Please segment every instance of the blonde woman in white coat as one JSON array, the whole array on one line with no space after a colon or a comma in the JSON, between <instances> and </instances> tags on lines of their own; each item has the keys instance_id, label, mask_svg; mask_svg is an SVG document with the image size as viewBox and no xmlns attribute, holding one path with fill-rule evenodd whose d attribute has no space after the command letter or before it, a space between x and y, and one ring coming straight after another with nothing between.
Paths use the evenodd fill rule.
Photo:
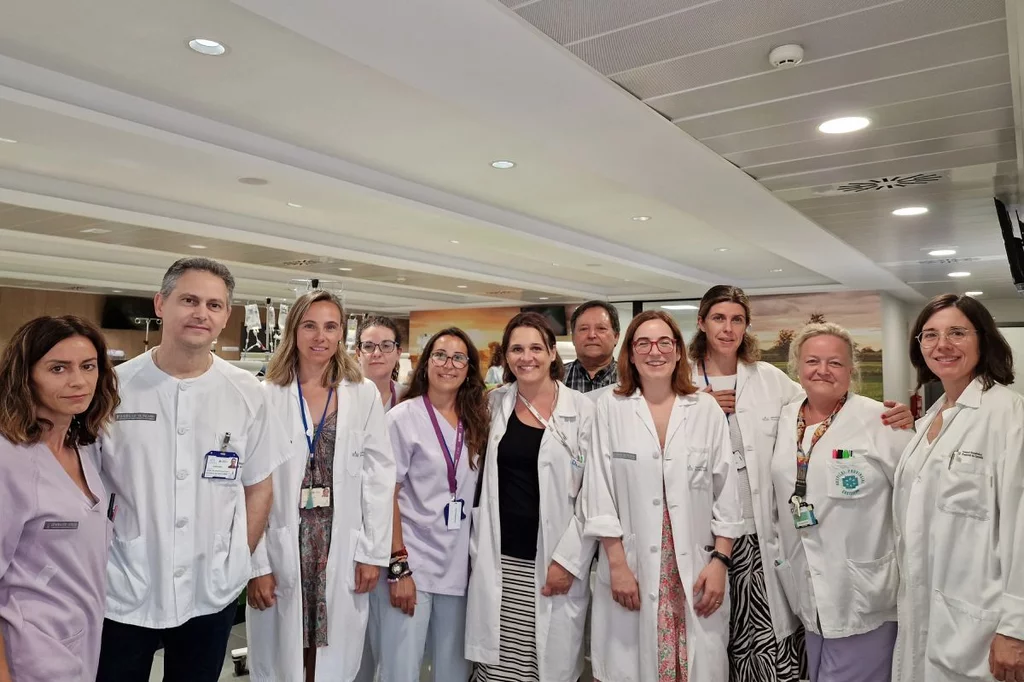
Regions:
<instances>
[{"instance_id":1,"label":"blonde woman in white coat","mask_svg":"<svg viewBox=\"0 0 1024 682\"><path fill-rule=\"evenodd\" d=\"M773 566L779 550L775 542L775 512L772 492L771 463L782 408L802 395L803 389L780 369L759 359L758 341L749 330L752 321L750 300L741 288L721 284L708 289L699 304L698 330L689 347L695 385L715 397L726 414L745 528L733 547L733 567L729 574L731 609L729 682L793 682L807 677L803 630L789 606ZM901 429L913 426L913 416L906 406L892 402L877 424Z\"/></svg>"},{"instance_id":2,"label":"blonde woman in white coat","mask_svg":"<svg viewBox=\"0 0 1024 682\"><path fill-rule=\"evenodd\" d=\"M783 409L772 466L780 547L776 569L790 604L805 628L810 682L886 682L889 678L896 631L896 592L898 583L892 515L893 477L898 458L913 434L888 428L878 419L886 409L882 403L854 393L851 387L859 375L852 338L845 329L829 322L807 325L791 343L790 372L798 377L807 397Z\"/></svg>"},{"instance_id":3,"label":"blonde woman in white coat","mask_svg":"<svg viewBox=\"0 0 1024 682\"><path fill-rule=\"evenodd\" d=\"M727 577L733 541L743 528L725 418L714 399L694 386L681 334L673 319L661 311L647 311L635 317L627 330L618 362L620 386L598 399L592 457L586 466L583 499L586 536L601 538L592 621L592 658L595 680L602 682L721 682L728 678L729 607Z\"/></svg>"},{"instance_id":4,"label":"blonde woman in white coat","mask_svg":"<svg viewBox=\"0 0 1024 682\"><path fill-rule=\"evenodd\" d=\"M1013 354L988 310L972 297L949 294L936 297L923 308L912 331L910 357L920 384L939 379L945 392L920 422L917 436L907 447L896 470L894 508L900 583L898 602L899 630L893 664L893 679L899 682L1014 682L1024 681L1024 397L1006 387L1014 381Z\"/></svg>"},{"instance_id":5,"label":"blonde woman in white coat","mask_svg":"<svg viewBox=\"0 0 1024 682\"><path fill-rule=\"evenodd\" d=\"M292 440L293 456L274 473L274 501L266 534L253 557L255 575L248 587L247 625L250 678L267 682L348 682L356 676L362 657L368 610L368 597L390 556L395 465L384 423L384 413L377 389L365 379L343 346L345 317L340 301L329 292L317 291L300 296L289 314L282 343L270 363L265 386L271 413L281 419Z\"/></svg>"},{"instance_id":6,"label":"blonde woman in white coat","mask_svg":"<svg viewBox=\"0 0 1024 682\"><path fill-rule=\"evenodd\" d=\"M563 367L555 346L555 335L546 319L535 313L521 313L508 323L501 347L506 363L505 385L491 393L491 433L484 461L478 504L474 509L466 643L466 657L478 663L475 681L512 680L519 682L575 682L582 673L584 627L589 596L589 575L597 541L583 537L583 526L577 503L590 444L594 407L591 400L560 383Z\"/></svg>"}]
</instances>

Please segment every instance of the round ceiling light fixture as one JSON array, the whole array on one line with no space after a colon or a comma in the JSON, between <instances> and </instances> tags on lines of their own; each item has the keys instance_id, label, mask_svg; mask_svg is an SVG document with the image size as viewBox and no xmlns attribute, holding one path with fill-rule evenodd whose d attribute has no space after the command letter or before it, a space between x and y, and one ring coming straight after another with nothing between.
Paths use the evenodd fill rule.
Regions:
<instances>
[{"instance_id":1,"label":"round ceiling light fixture","mask_svg":"<svg viewBox=\"0 0 1024 682\"><path fill-rule=\"evenodd\" d=\"M929 212L929 208L922 206L910 206L897 209L891 212L893 215L902 217L923 215Z\"/></svg>"},{"instance_id":2,"label":"round ceiling light fixture","mask_svg":"<svg viewBox=\"0 0 1024 682\"><path fill-rule=\"evenodd\" d=\"M842 117L828 120L819 125L818 130L823 133L828 134L844 134L862 130L870 125L870 119L858 116Z\"/></svg>"},{"instance_id":3,"label":"round ceiling light fixture","mask_svg":"<svg viewBox=\"0 0 1024 682\"><path fill-rule=\"evenodd\" d=\"M201 38L196 38L189 40L188 45L192 50L200 54L211 56L220 56L226 53L227 50L225 46L219 42L211 39Z\"/></svg>"},{"instance_id":4,"label":"round ceiling light fixture","mask_svg":"<svg viewBox=\"0 0 1024 682\"><path fill-rule=\"evenodd\" d=\"M952 278L965 278L970 276L971 274L970 272L963 271L951 272L947 275Z\"/></svg>"},{"instance_id":5,"label":"round ceiling light fixture","mask_svg":"<svg viewBox=\"0 0 1024 682\"><path fill-rule=\"evenodd\" d=\"M984 292L982 291L966 291L965 295L973 297L980 296L984 294Z\"/></svg>"},{"instance_id":6,"label":"round ceiling light fixture","mask_svg":"<svg viewBox=\"0 0 1024 682\"><path fill-rule=\"evenodd\" d=\"M643 215L633 216L632 219L634 221L641 222L645 222L651 220L651 216Z\"/></svg>"},{"instance_id":7,"label":"round ceiling light fixture","mask_svg":"<svg viewBox=\"0 0 1024 682\"><path fill-rule=\"evenodd\" d=\"M516 166L515 162L508 160L496 160L491 163L492 167L496 169L501 169L501 170L514 168Z\"/></svg>"},{"instance_id":8,"label":"round ceiling light fixture","mask_svg":"<svg viewBox=\"0 0 1024 682\"><path fill-rule=\"evenodd\" d=\"M939 257L944 257L956 255L957 251L953 249L936 249L928 252L928 256Z\"/></svg>"}]
</instances>

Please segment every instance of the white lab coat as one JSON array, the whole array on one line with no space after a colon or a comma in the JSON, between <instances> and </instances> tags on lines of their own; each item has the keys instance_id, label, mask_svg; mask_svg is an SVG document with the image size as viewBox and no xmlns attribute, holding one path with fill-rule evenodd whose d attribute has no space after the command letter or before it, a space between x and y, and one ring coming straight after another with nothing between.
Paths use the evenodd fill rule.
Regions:
<instances>
[{"instance_id":1,"label":"white lab coat","mask_svg":"<svg viewBox=\"0 0 1024 682\"><path fill-rule=\"evenodd\" d=\"M590 591L590 571L597 544L595 538L583 538L583 522L577 499L583 483L584 467L574 464L572 456L555 435L546 430L541 441L538 462L540 490L540 520L535 577L538 664L541 682L571 682L579 679L583 666L583 636ZM502 582L500 558L501 536L499 513L497 451L516 403L519 384L513 383L498 388L489 395L492 416L490 434L485 457L480 499L472 512L471 571L468 591L465 653L468 660L495 665L500 661L500 611ZM584 462L590 458L594 405L585 395L559 384L559 393L552 420ZM567 594L548 598L540 595L552 559L577 576Z\"/></svg>"},{"instance_id":2,"label":"white lab coat","mask_svg":"<svg viewBox=\"0 0 1024 682\"><path fill-rule=\"evenodd\" d=\"M894 657L893 682L960 682L993 680L989 665L990 645L996 633L1024 640L1024 398L999 384L983 392L980 380L974 380L962 394L954 407L944 412L942 430L930 446L925 435L945 399L941 397L918 424L916 436L906 448L895 474L894 509L898 561L901 580L898 599L899 631Z\"/></svg>"},{"instance_id":3,"label":"white lab coat","mask_svg":"<svg viewBox=\"0 0 1024 682\"><path fill-rule=\"evenodd\" d=\"M332 532L327 565L328 646L317 649L316 682L352 681L356 676L363 653L369 594L354 594L355 562L386 567L390 561L394 489L396 479L395 462L384 420L384 411L377 388L367 380L360 383L341 382L337 390L338 409L332 496L334 505ZM309 452L300 413L297 384L284 387L264 383L270 414L278 415L291 438L292 456L274 474L274 500L265 535L253 556L253 576L273 573L277 582L277 604L264 612L247 607L248 661L251 679L272 682L303 682L302 637L302 602L299 549L300 492ZM318 423L305 407L310 436Z\"/></svg>"},{"instance_id":4,"label":"white lab coat","mask_svg":"<svg viewBox=\"0 0 1024 682\"><path fill-rule=\"evenodd\" d=\"M589 538L622 537L628 564L639 582L641 611L631 613L612 599L608 559L603 549L599 553L592 622L592 661L595 678L605 682L646 682L657 679L658 657L657 628L664 490L667 494L676 558L686 599L687 650L690 682L722 682L728 679L728 653L730 606L728 591L721 607L708 619L695 616L693 585L711 557L705 547L714 545L715 536L737 538L743 526L726 422L716 400L704 392L675 398L663 454L653 419L640 391L626 398L608 392L598 401L591 458L585 471L583 498L585 533Z\"/></svg>"},{"instance_id":5,"label":"white lab coat","mask_svg":"<svg viewBox=\"0 0 1024 682\"><path fill-rule=\"evenodd\" d=\"M787 601L773 566L779 551L775 526L776 515L771 473L771 461L775 446L780 414L787 404L803 396L802 388L781 370L766 362L746 363L740 362L737 367L736 410L730 418L738 420L744 446L744 452L752 497L755 523L765 585L773 627L777 640L781 641L796 630L798 622ZM703 391L707 387L699 361L692 364L694 383Z\"/></svg>"},{"instance_id":6,"label":"white lab coat","mask_svg":"<svg viewBox=\"0 0 1024 682\"><path fill-rule=\"evenodd\" d=\"M796 423L802 400L791 403L782 412L772 466L781 550L773 570L781 580L787 600L808 631L832 639L864 634L896 619L896 593L898 584L892 516L893 475L899 458L913 434L885 427L880 418L887 410L882 403L851 393L830 427L813 448L807 474L807 501L813 505L818 525L803 529L796 529L788 501L796 485ZM832 459L832 450L852 450L849 459ZM808 425L804 441L813 432L812 425Z\"/></svg>"}]
</instances>

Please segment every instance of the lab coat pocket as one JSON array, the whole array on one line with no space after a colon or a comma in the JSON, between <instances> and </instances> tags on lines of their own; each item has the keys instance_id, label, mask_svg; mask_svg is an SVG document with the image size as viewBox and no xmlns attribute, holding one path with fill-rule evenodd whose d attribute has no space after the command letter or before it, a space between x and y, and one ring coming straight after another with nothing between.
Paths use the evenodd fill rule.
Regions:
<instances>
[{"instance_id":1,"label":"lab coat pocket","mask_svg":"<svg viewBox=\"0 0 1024 682\"><path fill-rule=\"evenodd\" d=\"M953 453L946 470L941 472L936 503L937 509L945 513L985 520L989 520L993 478L988 465L984 460Z\"/></svg>"},{"instance_id":2,"label":"lab coat pocket","mask_svg":"<svg viewBox=\"0 0 1024 682\"><path fill-rule=\"evenodd\" d=\"M108 591L116 596L118 602L123 603L126 599L131 601L127 604L131 609L142 603L149 594L150 583L141 573L149 564L144 538L140 536L132 540L124 541L115 535L110 551L110 558L107 571Z\"/></svg>"},{"instance_id":3,"label":"lab coat pocket","mask_svg":"<svg viewBox=\"0 0 1024 682\"><path fill-rule=\"evenodd\" d=\"M351 476L357 476L361 474L364 460L364 455L363 451L365 443L366 432L361 430L351 430L346 440L346 449L342 451L346 459L346 471Z\"/></svg>"},{"instance_id":4,"label":"lab coat pocket","mask_svg":"<svg viewBox=\"0 0 1024 682\"><path fill-rule=\"evenodd\" d=\"M687 468L690 487L698 489L706 489L710 487L711 478L710 465L710 453L708 448L704 447L689 447L687 457Z\"/></svg>"},{"instance_id":5,"label":"lab coat pocket","mask_svg":"<svg viewBox=\"0 0 1024 682\"><path fill-rule=\"evenodd\" d=\"M828 497L832 499L849 500L862 498L868 495L873 474L870 463L862 456L848 459L829 460L829 479L827 489Z\"/></svg>"},{"instance_id":6,"label":"lab coat pocket","mask_svg":"<svg viewBox=\"0 0 1024 682\"><path fill-rule=\"evenodd\" d=\"M266 533L267 552L277 587L278 594L287 594L293 591L299 579L299 555L297 545L297 529L290 527L268 529Z\"/></svg>"},{"instance_id":7,"label":"lab coat pocket","mask_svg":"<svg viewBox=\"0 0 1024 682\"><path fill-rule=\"evenodd\" d=\"M989 660L989 650L1001 615L996 611L982 609L961 600L947 596L936 589L933 594L928 626L928 639L926 654L928 661L950 675L950 679L990 679Z\"/></svg>"},{"instance_id":8,"label":"lab coat pocket","mask_svg":"<svg viewBox=\"0 0 1024 682\"><path fill-rule=\"evenodd\" d=\"M894 550L879 559L868 561L854 561L847 558L847 564L854 593L854 610L864 614L888 611L895 608L898 585L898 570Z\"/></svg>"},{"instance_id":9,"label":"lab coat pocket","mask_svg":"<svg viewBox=\"0 0 1024 682\"><path fill-rule=\"evenodd\" d=\"M790 607L791 611L800 619L801 613L800 594L792 564L785 560L777 559L774 562L775 575L778 579L785 598Z\"/></svg>"},{"instance_id":10,"label":"lab coat pocket","mask_svg":"<svg viewBox=\"0 0 1024 682\"><path fill-rule=\"evenodd\" d=\"M355 581L356 561L355 559L361 535L361 531L357 529L351 529L346 557L347 561L340 565L347 566L348 574L346 578L346 584L349 590L354 592L356 585Z\"/></svg>"}]
</instances>

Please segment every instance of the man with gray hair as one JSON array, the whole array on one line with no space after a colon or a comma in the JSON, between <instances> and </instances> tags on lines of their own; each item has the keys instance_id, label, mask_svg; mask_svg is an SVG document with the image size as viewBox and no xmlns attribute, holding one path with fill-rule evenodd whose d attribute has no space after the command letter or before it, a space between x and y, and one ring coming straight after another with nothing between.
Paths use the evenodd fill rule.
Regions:
<instances>
[{"instance_id":1,"label":"man with gray hair","mask_svg":"<svg viewBox=\"0 0 1024 682\"><path fill-rule=\"evenodd\" d=\"M268 414L264 394L256 378L211 353L211 346L228 323L235 281L224 265L205 258L181 258L168 269L153 304L163 326L160 346L118 367L120 405L113 424L92 450L110 499L104 500L114 532L108 567L107 609L97 681L102 682L149 682L154 653L163 646L165 682L213 682L219 679L238 598L250 577L250 557L264 531L272 500L271 474L291 451L277 419Z\"/></svg>"}]
</instances>

